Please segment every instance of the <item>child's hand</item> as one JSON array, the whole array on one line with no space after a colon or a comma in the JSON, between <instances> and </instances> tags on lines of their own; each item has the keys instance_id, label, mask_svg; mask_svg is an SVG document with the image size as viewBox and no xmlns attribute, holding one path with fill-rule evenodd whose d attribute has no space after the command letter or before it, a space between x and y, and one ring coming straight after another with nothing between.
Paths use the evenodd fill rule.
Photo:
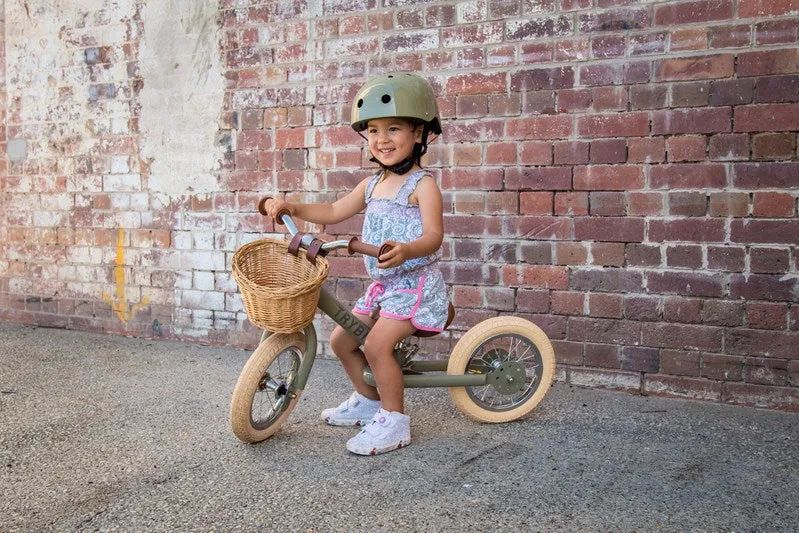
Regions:
<instances>
[{"instance_id":1,"label":"child's hand","mask_svg":"<svg viewBox=\"0 0 799 533\"><path fill-rule=\"evenodd\" d=\"M270 199L265 202L264 208L268 216L272 217L273 219L282 211L288 211L293 216L293 211L289 203L282 200L274 199Z\"/></svg>"},{"instance_id":2,"label":"child's hand","mask_svg":"<svg viewBox=\"0 0 799 533\"><path fill-rule=\"evenodd\" d=\"M384 244L390 245L391 249L387 252L381 255L378 259L378 268L382 268L382 269L395 267L400 265L410 258L407 243L398 243L394 241L388 240Z\"/></svg>"}]
</instances>

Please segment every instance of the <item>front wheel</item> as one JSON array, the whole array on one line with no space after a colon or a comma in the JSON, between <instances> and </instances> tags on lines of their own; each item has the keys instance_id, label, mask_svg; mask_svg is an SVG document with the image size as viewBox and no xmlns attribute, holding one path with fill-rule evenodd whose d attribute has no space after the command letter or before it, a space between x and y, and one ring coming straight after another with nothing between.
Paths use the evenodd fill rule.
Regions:
<instances>
[{"instance_id":1,"label":"front wheel","mask_svg":"<svg viewBox=\"0 0 799 533\"><path fill-rule=\"evenodd\" d=\"M245 365L235 386L230 408L230 420L233 432L242 442L255 443L264 440L277 432L295 406L302 391L294 388L297 378L305 346L305 339L301 333L283 334L276 333L264 340L253 353Z\"/></svg>"},{"instance_id":2,"label":"front wheel","mask_svg":"<svg viewBox=\"0 0 799 533\"><path fill-rule=\"evenodd\" d=\"M554 377L555 361L553 348L545 333L533 323L518 317L496 317L481 322L467 332L458 342L449 359L447 370L448 375L487 374L487 385L449 388L450 395L457 408L468 417L481 422L500 423L518 419L533 410L547 393Z\"/></svg>"}]
</instances>

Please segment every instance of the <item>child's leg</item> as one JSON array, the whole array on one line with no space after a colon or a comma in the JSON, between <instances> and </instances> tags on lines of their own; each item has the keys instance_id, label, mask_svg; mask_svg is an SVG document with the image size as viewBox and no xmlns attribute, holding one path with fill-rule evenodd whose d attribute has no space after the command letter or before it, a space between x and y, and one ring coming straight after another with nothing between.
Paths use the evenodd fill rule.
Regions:
<instances>
[{"instance_id":1,"label":"child's leg","mask_svg":"<svg viewBox=\"0 0 799 533\"><path fill-rule=\"evenodd\" d=\"M380 396L375 388L366 384L363 378L363 371L366 365L366 358L360 348L360 342L340 326L336 326L330 337L330 342L331 348L341 362L344 369L353 384L355 390L360 394L372 400L379 400ZM369 326L374 325L374 320L366 315L355 314L356 317Z\"/></svg>"},{"instance_id":2,"label":"child's leg","mask_svg":"<svg viewBox=\"0 0 799 533\"><path fill-rule=\"evenodd\" d=\"M382 317L377 320L372 328L366 340L364 347L364 353L377 383L381 402L384 410L404 413L404 387L402 370L393 356L393 349L396 343L413 333L417 328L408 320L398 320Z\"/></svg>"}]
</instances>

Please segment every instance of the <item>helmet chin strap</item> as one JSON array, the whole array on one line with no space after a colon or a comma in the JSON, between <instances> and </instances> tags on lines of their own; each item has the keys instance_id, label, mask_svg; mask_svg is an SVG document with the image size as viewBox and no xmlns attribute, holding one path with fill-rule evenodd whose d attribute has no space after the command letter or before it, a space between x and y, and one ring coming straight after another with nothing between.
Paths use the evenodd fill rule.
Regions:
<instances>
[{"instance_id":1,"label":"helmet chin strap","mask_svg":"<svg viewBox=\"0 0 799 533\"><path fill-rule=\"evenodd\" d=\"M373 161L377 162L380 167L384 170L388 170L398 175L402 175L408 172L416 163L418 158L414 155L412 155L407 158L399 163L392 165L383 165L380 161L373 157Z\"/></svg>"}]
</instances>

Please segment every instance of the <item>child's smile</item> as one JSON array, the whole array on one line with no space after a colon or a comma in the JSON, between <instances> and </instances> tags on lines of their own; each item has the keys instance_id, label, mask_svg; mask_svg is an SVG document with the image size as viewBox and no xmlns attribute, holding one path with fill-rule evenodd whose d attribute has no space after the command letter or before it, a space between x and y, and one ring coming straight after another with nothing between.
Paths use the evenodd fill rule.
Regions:
<instances>
[{"instance_id":1,"label":"child's smile","mask_svg":"<svg viewBox=\"0 0 799 533\"><path fill-rule=\"evenodd\" d=\"M416 143L421 141L421 128L415 126L406 120L398 118L383 118L370 120L367 127L367 135L370 151L383 165L390 166L400 163L412 154Z\"/></svg>"}]
</instances>

